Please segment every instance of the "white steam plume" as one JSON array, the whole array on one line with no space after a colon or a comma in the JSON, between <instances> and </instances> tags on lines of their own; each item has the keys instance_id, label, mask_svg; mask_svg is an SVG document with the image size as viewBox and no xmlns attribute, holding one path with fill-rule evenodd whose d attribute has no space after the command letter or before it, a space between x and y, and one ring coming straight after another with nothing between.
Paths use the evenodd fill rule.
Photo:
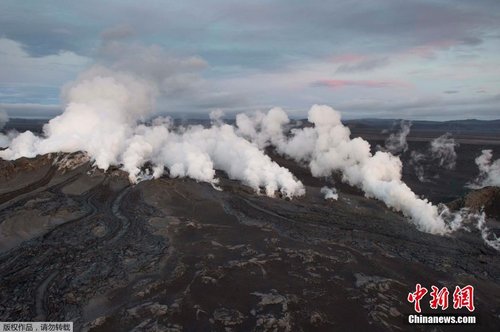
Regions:
<instances>
[{"instance_id":1,"label":"white steam plume","mask_svg":"<svg viewBox=\"0 0 500 332\"><path fill-rule=\"evenodd\" d=\"M334 188L330 188L325 186L321 188L320 192L324 195L324 199L327 200L338 200L338 194L336 189Z\"/></svg>"},{"instance_id":2,"label":"white steam plume","mask_svg":"<svg viewBox=\"0 0 500 332\"><path fill-rule=\"evenodd\" d=\"M425 154L417 151L411 151L409 163L413 168L417 177L418 178L420 182L426 182L428 181L425 176L425 166L424 166L427 162L427 158Z\"/></svg>"},{"instance_id":3,"label":"white steam plume","mask_svg":"<svg viewBox=\"0 0 500 332\"><path fill-rule=\"evenodd\" d=\"M197 85L196 69L205 65L199 58L179 59L155 59L156 56L166 56L157 49L147 49L144 54L134 51L149 60L142 66L126 58L106 66L97 65L84 72L78 79L63 90L65 111L45 125L41 137L28 132L17 135L6 150L0 151L0 158L13 159L54 152L85 151L99 168L106 169L111 165L116 165L127 171L132 182L162 175L167 167L170 177L188 177L216 185L215 169L222 170L232 179L237 179L258 191L264 188L266 195L273 196L277 190L284 196L291 197L304 195L304 186L287 169L280 166L261 150L271 143L280 153L307 165L315 177L329 176L334 172L341 172L343 181L362 189L367 197L373 197L384 201L386 205L406 215L420 230L437 234L449 233L461 224L461 215L451 214L414 194L408 186L401 181L402 164L399 158L387 152L371 153L369 143L361 138L350 139L350 130L341 123L339 113L327 106L314 105L309 111L308 120L313 126L293 129L289 138L282 131L290 123L287 114L281 109L275 108L266 113L258 113L253 116L241 115L237 116L237 128L223 123L221 113L212 113L212 127L193 126L174 129L168 119L156 118L150 126L142 123L153 115L156 97L166 95L172 97ZM145 165L151 166L152 174L142 171ZM107 54L114 54L115 48L110 48Z\"/></svg>"},{"instance_id":4,"label":"white steam plume","mask_svg":"<svg viewBox=\"0 0 500 332\"><path fill-rule=\"evenodd\" d=\"M436 160L439 166L446 169L451 170L455 168L456 164L457 155L455 149L459 145L453 138L451 133L445 133L445 134L431 141L430 146L430 152L433 159Z\"/></svg>"},{"instance_id":5,"label":"white steam plume","mask_svg":"<svg viewBox=\"0 0 500 332\"><path fill-rule=\"evenodd\" d=\"M238 130L237 129L238 134L247 138L253 142L256 143L259 148L263 148L270 144L275 145L279 145L284 141L283 132L283 127L289 123L289 119L286 113L279 106L271 109L266 113L258 111L251 115L248 115L243 113L236 115L236 123Z\"/></svg>"},{"instance_id":6,"label":"white steam plume","mask_svg":"<svg viewBox=\"0 0 500 332\"><path fill-rule=\"evenodd\" d=\"M482 188L488 186L500 186L500 158L492 162L493 156L492 150L482 150L482 154L474 160L479 169L480 174L473 182L467 185L469 188L476 189Z\"/></svg>"},{"instance_id":7,"label":"white steam plume","mask_svg":"<svg viewBox=\"0 0 500 332\"><path fill-rule=\"evenodd\" d=\"M157 177L161 175L164 167L168 167L171 177L190 177L197 180L216 184L217 180L215 176L215 169L224 170L230 178L240 180L256 190L263 187L267 196L274 196L276 191L280 191L282 195L289 197L304 195L305 191L303 185L285 168L279 166L253 144L236 134L233 126L222 123L218 124L214 123L209 129L201 126L192 126L176 131L170 130L168 126L155 124L151 126L138 126L135 135L128 141L128 147L123 154L123 169L129 172L132 181L136 181L140 175L140 167L147 161L151 161L156 166L153 176Z\"/></svg>"},{"instance_id":8,"label":"white steam plume","mask_svg":"<svg viewBox=\"0 0 500 332\"><path fill-rule=\"evenodd\" d=\"M361 138L350 138L350 130L340 122L340 113L327 106L321 105L314 105L309 111L307 120L315 126L292 129L289 138L283 134L282 128L289 123L288 117L281 109L275 108L267 114L258 113L254 116L240 116L237 120L238 131L247 137L256 141L259 146L273 145L278 152L297 161L308 165L313 176L318 177L328 176L335 172L341 172L343 181L362 189L367 197L377 198L385 202L387 206L401 212L406 216L422 231L437 234L446 234L458 229L469 216L464 210L459 213L452 213L444 206L437 207L427 200L419 198L401 179L402 164L399 158L387 152L378 151L373 155L370 150L370 144Z\"/></svg>"},{"instance_id":9,"label":"white steam plume","mask_svg":"<svg viewBox=\"0 0 500 332\"><path fill-rule=\"evenodd\" d=\"M482 237L485 242L485 243L499 251L500 251L500 238L495 235L494 233L490 232L489 228L486 225L486 216L484 212L480 213L482 214L476 215L478 220L476 224L477 229L480 231Z\"/></svg>"},{"instance_id":10,"label":"white steam plume","mask_svg":"<svg viewBox=\"0 0 500 332\"><path fill-rule=\"evenodd\" d=\"M0 153L0 157L7 159L15 159L23 156L31 157L52 152L67 152L84 151L90 154L99 168L106 169L112 164L117 164L120 152L125 148L125 140L130 136L137 121L151 113L156 92L154 85L147 81L138 78L128 73L112 71L103 67L95 66L82 74L76 82L67 87L63 94L67 102L64 113L51 120L43 128L45 138L40 138L29 132L22 133L14 139L8 149Z\"/></svg>"},{"instance_id":11,"label":"white steam plume","mask_svg":"<svg viewBox=\"0 0 500 332\"><path fill-rule=\"evenodd\" d=\"M85 151L92 159L97 167L105 170L111 165L118 165L128 172L131 181L136 182L144 178L161 176L166 166L171 177L187 177L214 184L218 182L215 176L215 169L224 170L231 179L237 179L257 190L264 188L266 195L273 196L277 190L284 196L290 197L304 195L304 186L289 171L275 163L256 146L236 134L232 126L221 124L220 115L215 114L214 126L207 129L200 126L181 128L177 131L173 130L168 120L161 118L154 120L150 127L140 123L153 113L156 96L170 92L176 84L167 75L182 76L176 71L155 72L151 70L159 63L164 65L166 61L148 59L151 66L139 66L145 72L141 75L134 72L95 66L84 72L76 81L65 88L63 94L66 105L64 112L44 126L42 138L26 131L14 138L8 148L0 152L0 157L6 159L16 159L20 157L31 157L52 152L68 152ZM141 169L146 163L151 163L153 174L142 173ZM191 60L186 62L170 60L176 66L197 61ZM123 61L111 67L123 68Z\"/></svg>"},{"instance_id":12,"label":"white steam plume","mask_svg":"<svg viewBox=\"0 0 500 332\"><path fill-rule=\"evenodd\" d=\"M408 148L407 137L410 132L410 129L412 124L410 121L402 120L399 123L399 127L396 132L391 133L389 137L385 141L385 149L382 150L391 152L392 154L397 155L406 152Z\"/></svg>"},{"instance_id":13,"label":"white steam plume","mask_svg":"<svg viewBox=\"0 0 500 332\"><path fill-rule=\"evenodd\" d=\"M426 169L429 167L437 167L449 170L453 170L456 166L457 153L454 149L460 145L456 142L451 133L446 133L431 141L426 153L423 153L415 151L411 151L410 161L410 165L412 165L419 180L422 182L428 181L425 176Z\"/></svg>"}]
</instances>

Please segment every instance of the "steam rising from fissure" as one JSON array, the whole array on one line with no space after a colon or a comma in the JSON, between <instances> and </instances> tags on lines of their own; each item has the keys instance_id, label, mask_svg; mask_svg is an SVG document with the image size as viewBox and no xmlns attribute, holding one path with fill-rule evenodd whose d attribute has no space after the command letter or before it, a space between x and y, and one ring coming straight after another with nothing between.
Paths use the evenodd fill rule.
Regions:
<instances>
[{"instance_id":1,"label":"steam rising from fissure","mask_svg":"<svg viewBox=\"0 0 500 332\"><path fill-rule=\"evenodd\" d=\"M488 186L500 186L500 159L493 160L493 155L492 150L482 150L482 154L474 160L479 169L479 175L472 183L468 184L468 187L476 189L481 188Z\"/></svg>"},{"instance_id":2,"label":"steam rising from fissure","mask_svg":"<svg viewBox=\"0 0 500 332\"><path fill-rule=\"evenodd\" d=\"M0 158L13 159L55 152L68 152L85 151L99 168L106 170L112 165L117 165L128 172L131 183L147 178L161 176L167 168L170 177L188 177L215 185L218 181L215 170L223 170L232 179L239 180L259 192L262 188L269 197L277 193L290 198L303 195L305 191L303 184L287 169L274 162L264 151L265 147L272 146L281 154L307 166L315 177L329 176L334 172L342 173L342 181L362 189L367 197L382 200L387 206L403 213L422 231L437 234L447 234L458 228L467 214L451 214L445 207L439 207L417 196L401 179L402 164L400 159L388 152L379 151L372 155L370 144L361 138L350 138L350 130L341 123L341 114L328 106L315 105L309 110L308 120L313 126L293 129L289 134L284 132L290 123L287 114L280 108L274 108L266 113L258 112L253 115L238 114L235 126L223 123L219 113L212 114L212 126L191 126L174 128L168 118L155 118L149 126L143 122L153 115L155 100L163 91L159 79L126 71L94 66L85 72L74 82L66 87L63 92L65 107L64 113L51 120L44 127L42 136L37 136L30 132L21 133L12 139L8 148L0 152ZM153 166L150 174L142 173L141 168L147 163Z\"/></svg>"}]
</instances>

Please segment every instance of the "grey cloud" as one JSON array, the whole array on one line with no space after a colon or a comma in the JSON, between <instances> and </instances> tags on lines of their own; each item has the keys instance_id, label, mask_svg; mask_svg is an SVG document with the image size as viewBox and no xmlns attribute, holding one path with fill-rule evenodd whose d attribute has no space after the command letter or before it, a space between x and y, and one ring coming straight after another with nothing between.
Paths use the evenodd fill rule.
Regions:
<instances>
[{"instance_id":1,"label":"grey cloud","mask_svg":"<svg viewBox=\"0 0 500 332\"><path fill-rule=\"evenodd\" d=\"M63 20L56 14L62 14L68 17L74 16L70 7L66 7L59 4L48 1L32 3L28 2L11 1L7 0L0 3L0 24L3 36L21 43L27 52L32 56L39 57L58 53L65 50L75 51L77 53L88 53L88 49L92 43L92 35L95 35L95 30L91 25L85 24L78 18L67 20Z\"/></svg>"},{"instance_id":2,"label":"grey cloud","mask_svg":"<svg viewBox=\"0 0 500 332\"><path fill-rule=\"evenodd\" d=\"M51 118L61 113L62 113L62 108L58 105L48 105L32 103L0 103L0 108L6 111L10 118Z\"/></svg>"},{"instance_id":3,"label":"grey cloud","mask_svg":"<svg viewBox=\"0 0 500 332\"><path fill-rule=\"evenodd\" d=\"M461 119L499 119L500 109L500 95L491 97L475 98L456 98L452 100L448 100L432 97L424 98L420 98L410 101L399 102L374 101L341 103L337 104L337 108L345 113L348 118L372 117L391 118L401 118L415 120L420 120L431 119L438 120Z\"/></svg>"},{"instance_id":4,"label":"grey cloud","mask_svg":"<svg viewBox=\"0 0 500 332\"><path fill-rule=\"evenodd\" d=\"M43 99L47 103L58 102L60 87L46 86L34 86L30 85L26 86L10 86L0 85L0 100L5 103L15 103L21 100L26 103L36 103Z\"/></svg>"},{"instance_id":5,"label":"grey cloud","mask_svg":"<svg viewBox=\"0 0 500 332\"><path fill-rule=\"evenodd\" d=\"M168 6L162 1L101 1L93 0L62 3L58 1L29 2L6 0L0 3L0 24L3 36L20 42L31 56L39 57L67 50L96 59L103 64L113 63L116 68L130 68L141 75L163 77L166 71L173 71L174 75L161 84L174 100L166 102L165 106L185 109L218 106L245 109L259 104L280 105L296 108L318 102L329 102L335 106L336 93L329 89L291 88L287 85L303 83L282 80L275 75L276 82L258 81L259 86L224 86L223 93L211 86L229 77L252 77L253 73L288 72L344 54L360 54L371 58L355 63L340 64L337 71L353 79L342 82L354 88L341 100L356 99L357 88L388 86L381 91L382 98L408 98L401 95L389 96L394 83L380 82L380 78L362 75L393 62L400 61L406 69L412 60L392 59L393 54L401 54L416 49L444 49L454 52L450 57L475 55L475 45L491 43L491 36L499 35L500 0L469 1L463 0L419 1L380 0L376 2L339 0L335 1L307 2L280 0L270 2L265 0L243 1L216 0L212 2L196 1L171 2ZM0 102L53 103L57 95L51 91L50 100L41 100L40 90L33 93L20 89L16 91L0 91ZM157 45L170 51L169 56L184 59L180 62L151 60L149 56L161 51L151 48L146 52L137 52L135 47L123 47L123 41ZM430 99L426 105L407 108L418 113L433 108L435 117L439 108L456 109L472 107ZM373 112L398 112L397 106L406 107L404 103L374 106ZM436 67L427 66L428 72L412 79L418 83L431 76ZM453 91L454 82L439 83L435 91ZM63 71L50 66L50 71L39 70L42 79ZM77 63L60 77L72 77L79 69ZM371 105L351 109L358 114L363 114L372 110ZM493 105L478 104L484 115L492 116L489 110ZM16 69L3 77L15 78L21 69ZM124 60L115 61L118 56L129 52L131 56ZM388 78L401 79L390 67ZM336 69L332 64L327 76L331 78ZM46 84L59 85L58 81L53 79ZM471 93L484 87L475 85ZM323 78L310 77L311 81Z\"/></svg>"},{"instance_id":6,"label":"grey cloud","mask_svg":"<svg viewBox=\"0 0 500 332\"><path fill-rule=\"evenodd\" d=\"M0 23L6 36L22 42L32 55L54 54L62 50L70 50L86 55L98 44L100 31L110 29L103 33L104 38L129 37L133 30L138 37L161 43L166 47L182 53L198 53L213 64L229 63L262 68L284 64L291 59L321 56L346 51L390 51L422 45L444 40L454 40L465 45L477 45L481 39L481 31L488 26L497 28L500 10L493 2L486 6L464 3L458 7L454 1L431 2L385 0L374 2L357 2L355 6L349 1L314 2L266 1L238 2L224 0L211 3L192 1L167 6L157 1L147 1L139 3L88 1L67 3L63 6L57 2L45 1L27 6L18 1L3 2L0 8L5 15L0 15ZM31 24L19 24L21 18Z\"/></svg>"},{"instance_id":7,"label":"grey cloud","mask_svg":"<svg viewBox=\"0 0 500 332\"><path fill-rule=\"evenodd\" d=\"M337 70L337 72L342 73L347 73L365 71L369 71L385 66L389 64L389 60L386 56L381 58L370 59L351 64L342 64Z\"/></svg>"},{"instance_id":8,"label":"grey cloud","mask_svg":"<svg viewBox=\"0 0 500 332\"><path fill-rule=\"evenodd\" d=\"M116 70L131 72L139 76L155 82L163 94L176 99L189 98L196 99L196 96L203 94L206 89L206 83L202 77L202 72L208 65L205 60L198 56L178 57L168 53L160 47L155 45L146 47L137 43L125 43L114 40L104 40L99 53L98 63L101 63Z\"/></svg>"},{"instance_id":9,"label":"grey cloud","mask_svg":"<svg viewBox=\"0 0 500 332\"><path fill-rule=\"evenodd\" d=\"M134 36L135 35L135 31L130 25L122 24L121 25L115 26L107 29L102 32L101 33L101 38L106 41L113 40L117 40L129 38Z\"/></svg>"},{"instance_id":10,"label":"grey cloud","mask_svg":"<svg viewBox=\"0 0 500 332\"><path fill-rule=\"evenodd\" d=\"M483 39L478 37L464 37L459 40L461 41L463 45L471 46L475 46L479 45L483 43Z\"/></svg>"}]
</instances>

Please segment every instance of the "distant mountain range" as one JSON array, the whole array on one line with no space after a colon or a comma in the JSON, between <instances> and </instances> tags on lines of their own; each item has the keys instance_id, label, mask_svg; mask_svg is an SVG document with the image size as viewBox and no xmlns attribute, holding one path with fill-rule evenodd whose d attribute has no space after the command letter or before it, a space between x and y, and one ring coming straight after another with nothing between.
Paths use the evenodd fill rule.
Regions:
<instances>
[{"instance_id":1,"label":"distant mountain range","mask_svg":"<svg viewBox=\"0 0 500 332\"><path fill-rule=\"evenodd\" d=\"M412 121L411 132L449 132L453 134L469 134L495 136L500 136L500 119L496 120L486 120L467 119L463 120L439 121L424 121L420 120ZM372 119L364 119L342 120L351 130L356 131L381 132L388 129L394 128L401 119ZM41 132L43 125L49 121L48 119L37 119L11 118L4 128L4 132L13 129L20 131L30 130L36 132ZM209 122L207 114L204 118L201 114L197 117L192 119L182 118L176 119L175 123L182 124L208 124ZM234 119L227 119L227 123L234 123ZM306 118L301 121L307 122Z\"/></svg>"},{"instance_id":2,"label":"distant mountain range","mask_svg":"<svg viewBox=\"0 0 500 332\"><path fill-rule=\"evenodd\" d=\"M411 131L441 131L455 133L477 132L500 133L500 119L496 120L488 120L467 119L463 120L439 121L423 121L421 120L411 121ZM358 119L354 120L348 120L342 121L347 125L353 129L381 129L379 130L389 129L400 120L398 119Z\"/></svg>"}]
</instances>

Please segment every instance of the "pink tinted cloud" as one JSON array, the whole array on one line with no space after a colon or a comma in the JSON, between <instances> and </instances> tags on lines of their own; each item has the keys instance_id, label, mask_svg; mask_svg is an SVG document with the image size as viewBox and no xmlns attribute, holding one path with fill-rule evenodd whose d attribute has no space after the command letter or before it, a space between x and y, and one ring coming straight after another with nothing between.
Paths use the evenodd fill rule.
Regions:
<instances>
[{"instance_id":1,"label":"pink tinted cloud","mask_svg":"<svg viewBox=\"0 0 500 332\"><path fill-rule=\"evenodd\" d=\"M393 87L400 88L407 88L412 86L409 83L400 81L389 81L367 80L357 80L335 79L324 79L320 80L317 80L310 85L317 87L328 87L334 89L349 87L379 88Z\"/></svg>"}]
</instances>

